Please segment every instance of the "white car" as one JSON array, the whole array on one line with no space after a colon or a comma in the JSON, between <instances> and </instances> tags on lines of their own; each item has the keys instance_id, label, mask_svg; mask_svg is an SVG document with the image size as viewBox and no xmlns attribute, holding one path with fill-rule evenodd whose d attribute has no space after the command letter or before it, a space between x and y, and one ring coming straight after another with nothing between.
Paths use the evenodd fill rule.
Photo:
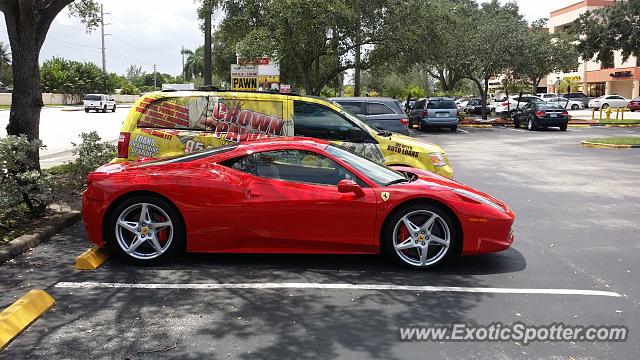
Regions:
<instances>
[{"instance_id":1,"label":"white car","mask_svg":"<svg viewBox=\"0 0 640 360\"><path fill-rule=\"evenodd\" d=\"M623 108L627 107L630 100L618 95L606 95L590 100L588 106L590 108L601 109L606 109L610 107L617 108Z\"/></svg>"},{"instance_id":2,"label":"white car","mask_svg":"<svg viewBox=\"0 0 640 360\"><path fill-rule=\"evenodd\" d=\"M90 110L94 110L97 112L101 111L103 113L109 110L115 113L116 109L116 103L114 99L107 95L101 94L87 94L84 98L83 105L84 103L84 110L87 114Z\"/></svg>"},{"instance_id":3,"label":"white car","mask_svg":"<svg viewBox=\"0 0 640 360\"><path fill-rule=\"evenodd\" d=\"M537 101L541 102L544 101L540 98L532 95L524 95L520 96L518 95L514 95L505 100L494 102L495 108L495 114L505 113L518 109L520 109L527 104L533 101Z\"/></svg>"},{"instance_id":4,"label":"white car","mask_svg":"<svg viewBox=\"0 0 640 360\"><path fill-rule=\"evenodd\" d=\"M580 101L572 100L562 97L555 97L553 98L545 99L546 102L559 105L564 108L567 109L575 110L584 109L584 103Z\"/></svg>"},{"instance_id":5,"label":"white car","mask_svg":"<svg viewBox=\"0 0 640 360\"><path fill-rule=\"evenodd\" d=\"M559 96L558 94L554 93L538 93L537 96L545 101L547 101L553 98L555 98Z\"/></svg>"}]
</instances>

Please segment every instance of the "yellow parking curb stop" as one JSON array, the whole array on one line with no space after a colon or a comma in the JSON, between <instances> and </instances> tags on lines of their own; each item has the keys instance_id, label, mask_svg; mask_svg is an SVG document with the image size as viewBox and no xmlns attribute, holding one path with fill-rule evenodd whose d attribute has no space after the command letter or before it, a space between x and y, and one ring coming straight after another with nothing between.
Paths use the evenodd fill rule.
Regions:
<instances>
[{"instance_id":1,"label":"yellow parking curb stop","mask_svg":"<svg viewBox=\"0 0 640 360\"><path fill-rule=\"evenodd\" d=\"M606 148L611 149L624 149L635 148L640 147L640 146L636 145L631 145L613 144L601 143L585 141L582 141L580 144L584 147L606 149Z\"/></svg>"},{"instance_id":2,"label":"yellow parking curb stop","mask_svg":"<svg viewBox=\"0 0 640 360\"><path fill-rule=\"evenodd\" d=\"M48 310L54 306L55 300L43 290L32 290L4 310L0 314L0 350L4 349L10 342L27 328L32 323Z\"/></svg>"},{"instance_id":3,"label":"yellow parking curb stop","mask_svg":"<svg viewBox=\"0 0 640 360\"><path fill-rule=\"evenodd\" d=\"M76 268L79 270L95 270L99 267L109 258L110 254L105 248L94 246L86 251L76 258Z\"/></svg>"}]
</instances>

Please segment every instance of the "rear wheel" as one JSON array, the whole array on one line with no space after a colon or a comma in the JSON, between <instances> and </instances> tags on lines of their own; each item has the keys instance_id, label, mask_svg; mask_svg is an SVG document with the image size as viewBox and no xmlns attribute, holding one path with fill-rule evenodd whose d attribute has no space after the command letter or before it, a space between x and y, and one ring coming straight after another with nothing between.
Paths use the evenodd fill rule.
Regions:
<instances>
[{"instance_id":1,"label":"rear wheel","mask_svg":"<svg viewBox=\"0 0 640 360\"><path fill-rule=\"evenodd\" d=\"M129 262L140 265L151 265L164 261L183 249L186 237L184 227L177 211L172 205L162 198L146 195L130 197L115 207L108 216L105 231L105 239L112 252Z\"/></svg>"},{"instance_id":2,"label":"rear wheel","mask_svg":"<svg viewBox=\"0 0 640 360\"><path fill-rule=\"evenodd\" d=\"M456 132L457 130L457 125L452 126L450 128L451 132Z\"/></svg>"},{"instance_id":3,"label":"rear wheel","mask_svg":"<svg viewBox=\"0 0 640 360\"><path fill-rule=\"evenodd\" d=\"M383 245L386 253L396 261L405 266L417 269L425 269L437 266L447 261L451 258L459 254L459 237L452 218L448 213L439 207L427 204L413 204L393 213L385 226L383 237Z\"/></svg>"},{"instance_id":4,"label":"rear wheel","mask_svg":"<svg viewBox=\"0 0 640 360\"><path fill-rule=\"evenodd\" d=\"M567 124L564 124L560 126L560 130L562 131L566 131L568 126Z\"/></svg>"},{"instance_id":5,"label":"rear wheel","mask_svg":"<svg viewBox=\"0 0 640 360\"><path fill-rule=\"evenodd\" d=\"M422 121L423 120L419 120L418 125L418 127L419 131L423 132L427 130L426 124L425 126Z\"/></svg>"},{"instance_id":6,"label":"rear wheel","mask_svg":"<svg viewBox=\"0 0 640 360\"><path fill-rule=\"evenodd\" d=\"M527 127L529 131L534 131L536 128L536 126L533 119L531 118L529 118L527 123Z\"/></svg>"},{"instance_id":7,"label":"rear wheel","mask_svg":"<svg viewBox=\"0 0 640 360\"><path fill-rule=\"evenodd\" d=\"M108 106L104 105L102 111L104 113L108 112L107 111L107 107Z\"/></svg>"},{"instance_id":8,"label":"rear wheel","mask_svg":"<svg viewBox=\"0 0 640 360\"><path fill-rule=\"evenodd\" d=\"M116 106L114 103L112 110L112 112L116 112Z\"/></svg>"}]
</instances>

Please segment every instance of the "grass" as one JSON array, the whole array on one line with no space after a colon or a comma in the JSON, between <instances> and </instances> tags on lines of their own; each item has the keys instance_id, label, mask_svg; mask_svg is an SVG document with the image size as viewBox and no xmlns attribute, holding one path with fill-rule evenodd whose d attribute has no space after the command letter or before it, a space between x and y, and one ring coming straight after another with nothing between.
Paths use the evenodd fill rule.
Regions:
<instances>
[{"instance_id":1,"label":"grass","mask_svg":"<svg viewBox=\"0 0 640 360\"><path fill-rule=\"evenodd\" d=\"M640 136L631 136L629 137L616 137L598 138L594 138L588 139L585 141L596 143L600 143L614 145L640 145Z\"/></svg>"},{"instance_id":2,"label":"grass","mask_svg":"<svg viewBox=\"0 0 640 360\"><path fill-rule=\"evenodd\" d=\"M610 119L603 119L599 120L599 123L604 124L640 124L640 119L619 119L617 120L614 118Z\"/></svg>"},{"instance_id":3,"label":"grass","mask_svg":"<svg viewBox=\"0 0 640 360\"><path fill-rule=\"evenodd\" d=\"M0 105L0 109L10 109L11 107L11 105Z\"/></svg>"}]
</instances>

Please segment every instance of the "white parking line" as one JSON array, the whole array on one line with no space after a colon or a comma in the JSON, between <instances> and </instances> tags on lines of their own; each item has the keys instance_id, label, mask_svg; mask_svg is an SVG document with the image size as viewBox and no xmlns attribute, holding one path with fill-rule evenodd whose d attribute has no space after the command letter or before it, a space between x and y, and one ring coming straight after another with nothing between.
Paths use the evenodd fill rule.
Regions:
<instances>
[{"instance_id":1,"label":"white parking line","mask_svg":"<svg viewBox=\"0 0 640 360\"><path fill-rule=\"evenodd\" d=\"M463 133L469 133L469 131L463 129L459 129L457 130Z\"/></svg>"},{"instance_id":2,"label":"white parking line","mask_svg":"<svg viewBox=\"0 0 640 360\"><path fill-rule=\"evenodd\" d=\"M573 289L509 288L435 286L422 286L379 284L357 284L335 283L190 283L178 284L156 283L121 283L99 282L58 282L54 287L61 288L81 288L85 289L106 288L149 289L190 289L207 290L230 289L318 289L341 290L365 290L398 291L479 293L508 294L528 294L561 295L621 297L619 293L607 291Z\"/></svg>"},{"instance_id":3,"label":"white parking line","mask_svg":"<svg viewBox=\"0 0 640 360\"><path fill-rule=\"evenodd\" d=\"M525 132L525 130L513 128L507 127L504 128L512 131L522 132Z\"/></svg>"}]
</instances>

